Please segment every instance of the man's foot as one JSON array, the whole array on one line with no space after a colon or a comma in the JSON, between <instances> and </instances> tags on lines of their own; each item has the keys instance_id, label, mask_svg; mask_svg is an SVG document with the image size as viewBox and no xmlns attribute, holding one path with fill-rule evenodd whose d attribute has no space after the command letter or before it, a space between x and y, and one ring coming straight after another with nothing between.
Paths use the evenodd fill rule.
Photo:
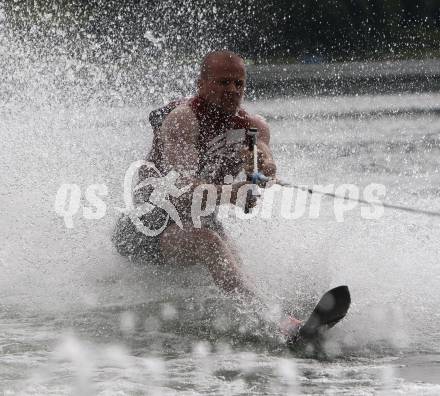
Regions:
<instances>
[{"instance_id":1,"label":"man's foot","mask_svg":"<svg viewBox=\"0 0 440 396\"><path fill-rule=\"evenodd\" d=\"M296 337L303 323L303 322L290 315L289 316L282 320L279 325L281 333L290 339Z\"/></svg>"}]
</instances>

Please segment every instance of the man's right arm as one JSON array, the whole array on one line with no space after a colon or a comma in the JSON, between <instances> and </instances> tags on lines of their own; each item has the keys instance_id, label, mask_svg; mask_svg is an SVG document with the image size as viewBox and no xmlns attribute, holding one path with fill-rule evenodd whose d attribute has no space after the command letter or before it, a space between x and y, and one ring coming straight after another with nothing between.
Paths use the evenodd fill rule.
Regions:
<instances>
[{"instance_id":1,"label":"man's right arm","mask_svg":"<svg viewBox=\"0 0 440 396\"><path fill-rule=\"evenodd\" d=\"M198 120L189 106L185 105L180 105L169 114L164 121L160 129L160 136L163 142L163 157L165 168L169 171L172 169L178 172L181 177L184 184L195 181L198 167L198 155L196 147L199 130Z\"/></svg>"}]
</instances>

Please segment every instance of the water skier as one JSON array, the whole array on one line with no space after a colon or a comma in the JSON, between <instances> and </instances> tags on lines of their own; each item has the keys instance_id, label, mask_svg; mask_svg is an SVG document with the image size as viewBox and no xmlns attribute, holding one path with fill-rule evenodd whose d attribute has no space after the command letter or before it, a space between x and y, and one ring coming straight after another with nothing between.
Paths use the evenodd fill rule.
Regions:
<instances>
[{"instance_id":1,"label":"water skier","mask_svg":"<svg viewBox=\"0 0 440 396\"><path fill-rule=\"evenodd\" d=\"M148 158L164 176L173 170L180 174L179 186L190 185L192 190L200 184L211 184L217 187L219 200L222 186L229 177L235 178L243 169L249 172L252 168L252 153L248 149L247 131L251 128L258 128L258 160L259 170L272 179L276 174L276 168L269 145L270 141L270 128L263 118L246 112L241 106L246 83L245 63L241 57L229 51L215 51L207 54L201 64L196 96L171 103L164 107L151 113L150 118L154 131L153 145ZM221 223L213 215L202 218L202 228L195 228L191 220L191 194L184 194L171 202L178 208L183 225L183 229L158 208L142 217L142 221L152 227L160 226L166 218L168 224L164 231L156 237L149 237L140 233L126 215L119 220L114 235L114 240L117 250L122 254L135 259L142 256L157 258L176 265L201 263L207 267L216 284L229 294L235 292L251 297L255 294L246 283L240 271L240 257L224 233ZM231 204L236 204L238 189L247 182L237 182L232 184ZM147 200L152 191L145 186L137 194L138 201ZM149 170L140 170L141 181L152 176ZM256 202L255 197L247 205L254 206Z\"/></svg>"}]
</instances>

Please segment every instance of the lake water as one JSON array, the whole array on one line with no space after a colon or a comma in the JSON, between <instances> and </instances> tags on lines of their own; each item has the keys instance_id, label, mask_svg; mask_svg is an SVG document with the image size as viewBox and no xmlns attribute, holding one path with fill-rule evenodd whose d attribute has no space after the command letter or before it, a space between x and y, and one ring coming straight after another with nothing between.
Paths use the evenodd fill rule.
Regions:
<instances>
[{"instance_id":1,"label":"lake water","mask_svg":"<svg viewBox=\"0 0 440 396\"><path fill-rule=\"evenodd\" d=\"M386 209L378 220L362 219L360 205L346 212L343 223L336 221L333 198L323 198L319 218L284 219L276 209L272 218L225 219L226 231L237 244L244 261L244 271L275 313L280 304L290 306L298 316L305 317L324 290L343 283L350 286L353 304L347 318L330 332L322 354L288 352L279 338L248 308L218 293L204 269L196 266L187 270L131 264L115 252L109 240L119 207L123 207L123 183L125 171L134 160L142 159L153 137L146 118L153 105L123 106L45 103L34 96L34 101L4 99L0 111L2 149L0 255L0 390L5 394L100 394L105 395L178 394L385 394L438 394L440 390L440 293L440 218ZM354 184L362 189L373 182L386 186L385 202L440 212L440 94L419 94L283 98L246 103L247 108L266 117L272 129L272 146L281 179L304 185ZM54 210L56 193L63 183L75 183L83 196L70 230ZM105 216L94 220L84 219L85 191L92 184L107 185Z\"/></svg>"}]
</instances>

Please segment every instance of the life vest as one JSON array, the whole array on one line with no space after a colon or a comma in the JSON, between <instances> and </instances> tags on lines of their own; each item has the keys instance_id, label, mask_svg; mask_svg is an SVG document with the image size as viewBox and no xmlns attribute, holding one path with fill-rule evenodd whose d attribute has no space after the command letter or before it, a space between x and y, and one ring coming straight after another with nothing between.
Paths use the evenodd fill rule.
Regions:
<instances>
[{"instance_id":1,"label":"life vest","mask_svg":"<svg viewBox=\"0 0 440 396\"><path fill-rule=\"evenodd\" d=\"M240 108L235 116L222 112L215 106L197 96L192 98L174 101L161 108L151 112L149 118L154 134L152 147L147 160L153 162L160 172L164 174L167 170L167 166L164 162L163 155L163 143L159 131L166 117L179 105L186 104L192 109L199 123L199 133L196 145L199 163L196 176L208 183L223 184L225 175L237 176L243 166L243 162L240 151L249 144L249 138L246 132L250 127L250 122L248 114Z\"/></svg>"}]
</instances>

